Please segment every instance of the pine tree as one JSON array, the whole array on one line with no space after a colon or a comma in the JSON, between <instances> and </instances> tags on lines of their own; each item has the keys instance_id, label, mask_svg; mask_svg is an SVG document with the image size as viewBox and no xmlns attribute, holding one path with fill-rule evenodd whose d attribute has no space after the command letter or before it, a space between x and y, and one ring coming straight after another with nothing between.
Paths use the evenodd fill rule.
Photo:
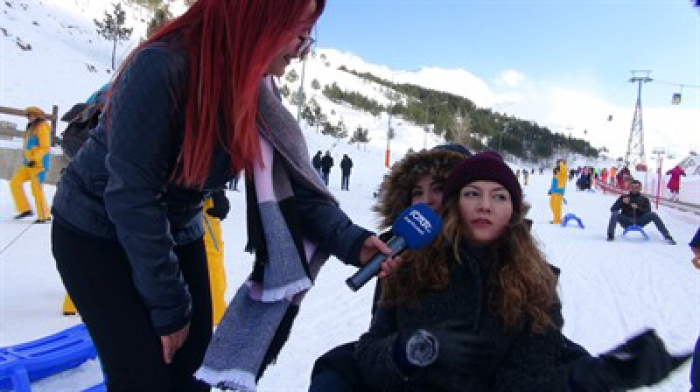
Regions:
<instances>
[{"instance_id":1,"label":"pine tree","mask_svg":"<svg viewBox=\"0 0 700 392\"><path fill-rule=\"evenodd\" d=\"M294 83L299 77L295 70L293 69L288 72L287 73L285 77L286 80L291 83Z\"/></svg>"},{"instance_id":2,"label":"pine tree","mask_svg":"<svg viewBox=\"0 0 700 392\"><path fill-rule=\"evenodd\" d=\"M364 145L366 150L366 145L369 143L370 139L368 136L369 131L368 129L364 129L360 126L359 125L355 131L354 131L352 136L349 142L350 144L357 143L358 147L362 144Z\"/></svg>"},{"instance_id":3,"label":"pine tree","mask_svg":"<svg viewBox=\"0 0 700 392\"><path fill-rule=\"evenodd\" d=\"M304 104L304 103L306 99L306 94L302 91L297 91L293 93L292 92L290 102L294 105L298 106Z\"/></svg>"},{"instance_id":4,"label":"pine tree","mask_svg":"<svg viewBox=\"0 0 700 392\"><path fill-rule=\"evenodd\" d=\"M311 98L308 102L304 104L302 111L301 116L310 126L319 126L321 122L327 121L326 117L323 114L320 107L315 99Z\"/></svg>"},{"instance_id":5,"label":"pine tree","mask_svg":"<svg viewBox=\"0 0 700 392\"><path fill-rule=\"evenodd\" d=\"M311 87L316 90L319 90L321 88L320 81L319 83L318 79L313 79L311 83Z\"/></svg>"},{"instance_id":6,"label":"pine tree","mask_svg":"<svg viewBox=\"0 0 700 392\"><path fill-rule=\"evenodd\" d=\"M290 90L288 86L285 83L279 90L282 97L287 98L288 98L290 94Z\"/></svg>"},{"instance_id":7,"label":"pine tree","mask_svg":"<svg viewBox=\"0 0 700 392\"><path fill-rule=\"evenodd\" d=\"M153 18L149 21L147 28L147 37L149 37L156 31L165 23L169 21L173 17L167 5L156 9L154 12Z\"/></svg>"},{"instance_id":8,"label":"pine tree","mask_svg":"<svg viewBox=\"0 0 700 392\"><path fill-rule=\"evenodd\" d=\"M131 0L131 2L142 6L154 11L163 6L163 0ZM188 3L186 1L185 4L187 4ZM191 2L194 3L194 1ZM167 8L167 3L166 6Z\"/></svg>"},{"instance_id":9,"label":"pine tree","mask_svg":"<svg viewBox=\"0 0 700 392\"><path fill-rule=\"evenodd\" d=\"M121 3L117 3L112 5L114 6L113 13L110 14L105 11L105 18L101 21L94 19L94 22L98 28L96 32L108 40L113 40L112 65L112 70L115 69L116 48L119 41L130 39L129 38L132 32L132 28L127 28L123 27L126 20L126 13L121 7Z\"/></svg>"}]
</instances>

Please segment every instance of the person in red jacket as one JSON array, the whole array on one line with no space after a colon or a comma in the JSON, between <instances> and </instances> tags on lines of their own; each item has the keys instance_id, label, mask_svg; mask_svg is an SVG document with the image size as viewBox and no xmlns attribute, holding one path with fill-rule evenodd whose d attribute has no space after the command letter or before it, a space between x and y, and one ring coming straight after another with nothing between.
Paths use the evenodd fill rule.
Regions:
<instances>
[{"instance_id":1,"label":"person in red jacket","mask_svg":"<svg viewBox=\"0 0 700 392\"><path fill-rule=\"evenodd\" d=\"M671 200L675 201L679 201L680 179L681 176L686 176L685 171L677 165L673 168L665 173L670 176L667 186L671 193Z\"/></svg>"},{"instance_id":2,"label":"person in red jacket","mask_svg":"<svg viewBox=\"0 0 700 392\"><path fill-rule=\"evenodd\" d=\"M603 184L607 184L609 173L607 168L603 168L601 172L601 180Z\"/></svg>"}]
</instances>

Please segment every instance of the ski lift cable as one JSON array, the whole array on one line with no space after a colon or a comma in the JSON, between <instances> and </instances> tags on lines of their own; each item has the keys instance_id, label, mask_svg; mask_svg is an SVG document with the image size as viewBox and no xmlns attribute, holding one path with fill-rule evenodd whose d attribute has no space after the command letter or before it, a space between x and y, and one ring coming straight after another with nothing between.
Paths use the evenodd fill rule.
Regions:
<instances>
[{"instance_id":1,"label":"ski lift cable","mask_svg":"<svg viewBox=\"0 0 700 392\"><path fill-rule=\"evenodd\" d=\"M686 88L700 88L700 85L696 85L681 83L670 82L668 81L656 80L653 82L660 84L679 86L681 89Z\"/></svg>"}]
</instances>

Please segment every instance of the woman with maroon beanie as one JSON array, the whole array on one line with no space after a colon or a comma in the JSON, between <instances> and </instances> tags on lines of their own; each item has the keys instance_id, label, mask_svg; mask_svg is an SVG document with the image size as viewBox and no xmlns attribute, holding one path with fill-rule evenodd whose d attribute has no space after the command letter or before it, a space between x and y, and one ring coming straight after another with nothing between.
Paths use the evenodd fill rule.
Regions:
<instances>
[{"instance_id":1,"label":"woman with maroon beanie","mask_svg":"<svg viewBox=\"0 0 700 392\"><path fill-rule=\"evenodd\" d=\"M484 152L465 159L445 181L441 214L444 223L441 235L427 249L404 252L402 266L384 281L380 305L372 320L370 330L360 338L356 351L356 359L367 384L376 391L604 391L635 388L657 383L686 360L689 356L674 357L667 352L663 343L653 331L646 331L604 355L594 357L562 334L563 316L556 292L557 270L545 261L522 217L522 191L514 174L497 153Z\"/></svg>"}]
</instances>

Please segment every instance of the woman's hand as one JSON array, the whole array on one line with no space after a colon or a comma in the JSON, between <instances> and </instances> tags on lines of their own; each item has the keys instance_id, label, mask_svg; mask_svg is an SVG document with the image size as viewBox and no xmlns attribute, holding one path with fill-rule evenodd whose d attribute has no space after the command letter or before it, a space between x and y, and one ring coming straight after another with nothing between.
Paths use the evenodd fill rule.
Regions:
<instances>
[{"instance_id":1,"label":"woman's hand","mask_svg":"<svg viewBox=\"0 0 700 392\"><path fill-rule=\"evenodd\" d=\"M365 265L375 253L379 252L388 256L392 253L391 249L374 234L366 239L360 254L360 262ZM382 278L389 276L402 262L401 258L398 256L393 257L388 257L387 260L382 263L381 270L378 276Z\"/></svg>"},{"instance_id":2,"label":"woman's hand","mask_svg":"<svg viewBox=\"0 0 700 392\"><path fill-rule=\"evenodd\" d=\"M189 332L189 328L190 324L188 322L184 327L177 331L169 335L160 337L163 349L163 358L165 363L169 365L172 361L175 354L184 343L187 338Z\"/></svg>"},{"instance_id":3,"label":"woman's hand","mask_svg":"<svg viewBox=\"0 0 700 392\"><path fill-rule=\"evenodd\" d=\"M387 277L397 270L403 262L401 256L392 256L382 263L381 270L377 277L382 278Z\"/></svg>"},{"instance_id":4,"label":"woman's hand","mask_svg":"<svg viewBox=\"0 0 700 392\"><path fill-rule=\"evenodd\" d=\"M599 391L635 389L644 386L650 386L659 382L668 377L668 375L692 357L692 353L677 355L670 354L662 341L653 330L647 330L614 349L597 357L578 359L570 370L570 382L575 391Z\"/></svg>"}]
</instances>

